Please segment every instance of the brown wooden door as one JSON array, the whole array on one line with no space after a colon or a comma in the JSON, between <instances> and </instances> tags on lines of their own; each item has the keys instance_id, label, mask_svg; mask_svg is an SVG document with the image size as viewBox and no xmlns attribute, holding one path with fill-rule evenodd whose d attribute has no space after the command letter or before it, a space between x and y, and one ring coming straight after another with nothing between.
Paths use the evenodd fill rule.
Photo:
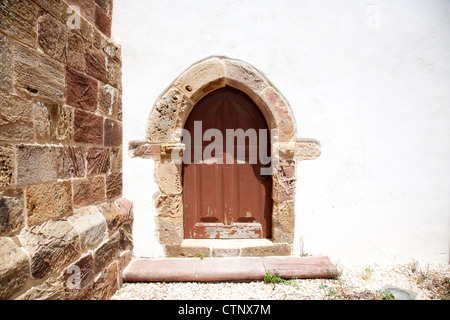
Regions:
<instances>
[{"instance_id":1,"label":"brown wooden door","mask_svg":"<svg viewBox=\"0 0 450 320\"><path fill-rule=\"evenodd\" d=\"M191 137L191 144L189 149L185 151L191 158L190 163L183 163L184 238L232 238L236 239L263 238L271 238L271 226L272 200L271 196L272 184L272 176L262 176L260 170L263 165L260 160L258 145L255 141L247 138L244 144L238 145L236 138L234 157L231 165L227 159L231 155L226 146L226 129L242 129L245 133L249 129L255 129L258 134L258 142L260 138L258 129L265 129L267 134L267 144L264 151L270 152L270 136L267 124L261 112L254 102L245 94L233 88L225 87L209 94L199 101L187 119L185 126ZM194 163L195 149L203 151L215 140L199 142L195 141L194 125L195 121L201 121L201 138L208 129L217 129L221 132L223 137L222 141L223 151L221 155L215 153L221 151L215 150L212 154L214 158L204 159L198 163ZM256 148L257 163L251 164L248 151ZM239 157L238 148L245 148L246 152L245 162ZM219 163L219 158L223 158L223 164Z\"/></svg>"}]
</instances>

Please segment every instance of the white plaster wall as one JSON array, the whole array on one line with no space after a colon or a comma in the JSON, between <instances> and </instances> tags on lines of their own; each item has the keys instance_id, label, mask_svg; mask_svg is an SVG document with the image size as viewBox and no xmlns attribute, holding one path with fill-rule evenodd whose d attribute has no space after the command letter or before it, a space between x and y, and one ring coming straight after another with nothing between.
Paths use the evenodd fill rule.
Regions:
<instances>
[{"instance_id":1,"label":"white plaster wall","mask_svg":"<svg viewBox=\"0 0 450 320\"><path fill-rule=\"evenodd\" d=\"M129 159L127 155L128 141L144 139L148 115L158 97L178 75L195 62L213 55L223 55L246 61L264 73L290 103L297 123L298 137L315 138L321 142L323 153L319 159L299 164L296 203L296 250L311 254L327 254L335 261L365 264L419 261L447 262L449 250L450 194L450 2L445 0L383 0L320 0L189 0L114 0L113 37L121 43L123 55L124 161L124 195L135 203L134 239L136 256L159 256L163 253L154 236L154 214L152 201L157 188L153 181L153 160Z\"/></svg>"}]
</instances>

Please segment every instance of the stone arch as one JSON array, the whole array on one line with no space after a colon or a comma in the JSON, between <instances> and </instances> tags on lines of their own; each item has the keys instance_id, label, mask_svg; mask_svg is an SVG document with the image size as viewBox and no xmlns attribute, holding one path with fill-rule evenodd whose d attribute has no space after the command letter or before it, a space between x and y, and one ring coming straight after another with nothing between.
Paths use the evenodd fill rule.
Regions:
<instances>
[{"instance_id":1,"label":"stone arch","mask_svg":"<svg viewBox=\"0 0 450 320\"><path fill-rule=\"evenodd\" d=\"M295 121L290 107L287 102L262 73L248 63L225 57L211 57L194 64L182 73L158 99L153 108L149 118L145 141L130 142L129 153L131 157L151 158L155 159L155 180L161 193L155 198L157 238L164 247L167 256L196 256L200 250L211 256L215 255L209 244L199 248L183 244L183 218L181 168L172 158L173 152L182 154L184 146L181 142L181 131L192 109L201 98L213 91L226 86L230 86L247 94L258 106L265 117L272 134L272 157L276 162L272 176L273 180L272 239L263 246L253 245L232 251L244 256L261 255L291 255L294 236L295 213L294 208L296 179L295 174L296 165L299 161L314 159L320 155L320 145L314 140L298 140Z\"/></svg>"}]
</instances>

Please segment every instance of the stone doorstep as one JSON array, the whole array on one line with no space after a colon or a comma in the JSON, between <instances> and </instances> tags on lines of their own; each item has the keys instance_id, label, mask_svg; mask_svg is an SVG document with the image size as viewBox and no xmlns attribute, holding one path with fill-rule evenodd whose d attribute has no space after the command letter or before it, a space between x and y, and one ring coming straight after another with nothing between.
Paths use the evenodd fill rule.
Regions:
<instances>
[{"instance_id":1,"label":"stone doorstep","mask_svg":"<svg viewBox=\"0 0 450 320\"><path fill-rule=\"evenodd\" d=\"M288 279L296 278L300 279L323 278L335 278L338 274L337 269L327 256L295 257L297 256L283 256L281 257L241 257L207 258L203 259L197 258L173 258L151 259L137 259L131 262L123 272L123 278L124 282L209 282L232 281L258 281L263 280L266 273L268 270L273 276L276 272L281 278Z\"/></svg>"}]
</instances>

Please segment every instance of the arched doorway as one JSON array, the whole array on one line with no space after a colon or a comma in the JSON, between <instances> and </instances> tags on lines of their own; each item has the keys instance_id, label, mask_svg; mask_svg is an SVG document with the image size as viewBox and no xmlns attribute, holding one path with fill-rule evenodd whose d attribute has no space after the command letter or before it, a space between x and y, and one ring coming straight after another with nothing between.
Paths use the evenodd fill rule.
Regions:
<instances>
[{"instance_id":1,"label":"arched doorway","mask_svg":"<svg viewBox=\"0 0 450 320\"><path fill-rule=\"evenodd\" d=\"M184 239L248 239L271 238L272 192L272 175L264 175L263 168L270 165L270 140L267 122L258 107L247 95L236 89L227 86L210 93L201 99L194 107L185 124L186 135L182 140L191 139L185 151L187 161L183 161L182 170ZM201 159L195 160L195 155L200 155ZM192 137L202 137L202 139L192 139Z\"/></svg>"}]
</instances>

